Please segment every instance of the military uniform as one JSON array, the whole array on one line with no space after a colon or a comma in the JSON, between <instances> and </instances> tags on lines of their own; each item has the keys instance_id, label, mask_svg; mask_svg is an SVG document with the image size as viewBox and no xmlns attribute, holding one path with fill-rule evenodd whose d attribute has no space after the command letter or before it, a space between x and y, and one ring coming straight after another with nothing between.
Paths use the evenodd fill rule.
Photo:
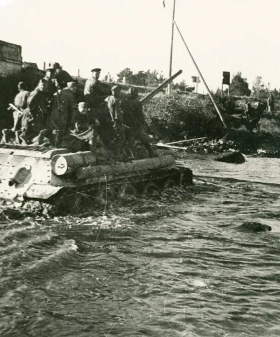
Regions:
<instances>
[{"instance_id":1,"label":"military uniform","mask_svg":"<svg viewBox=\"0 0 280 337\"><path fill-rule=\"evenodd\" d=\"M105 100L111 93L110 86L104 84L98 80L93 78L89 78L85 83L84 92L85 100L90 108L89 119L91 123L94 123L94 120L97 119L101 125L100 130L100 135L103 130L107 128L109 121L108 117L106 113L106 105Z\"/></svg>"},{"instance_id":2,"label":"military uniform","mask_svg":"<svg viewBox=\"0 0 280 337\"><path fill-rule=\"evenodd\" d=\"M54 79L57 81L58 89L61 89L66 88L68 82L73 82L73 79L70 74L66 71L62 69L59 63L56 62L51 65L51 69L53 69L54 73ZM61 71L57 71L58 68Z\"/></svg>"},{"instance_id":3,"label":"military uniform","mask_svg":"<svg viewBox=\"0 0 280 337\"><path fill-rule=\"evenodd\" d=\"M53 79L50 78L45 76L43 79L46 81L45 88L45 93L46 97L50 100L52 100L53 96L54 95L56 91L56 87Z\"/></svg>"},{"instance_id":4,"label":"military uniform","mask_svg":"<svg viewBox=\"0 0 280 337\"><path fill-rule=\"evenodd\" d=\"M47 105L46 98L44 92L37 89L33 90L27 100L27 109L24 110L22 118L22 130L24 133L23 137L29 139L39 134L41 130L44 130L46 126L47 110Z\"/></svg>"},{"instance_id":5,"label":"military uniform","mask_svg":"<svg viewBox=\"0 0 280 337\"><path fill-rule=\"evenodd\" d=\"M66 71L61 69L62 70L58 73L55 73L55 78L57 81L59 88L62 89L66 87L68 82L73 82L73 79L70 74Z\"/></svg>"},{"instance_id":6,"label":"military uniform","mask_svg":"<svg viewBox=\"0 0 280 337\"><path fill-rule=\"evenodd\" d=\"M52 110L48 120L48 127L52 129L56 129L60 130L64 132L70 129L70 124L71 120L74 110L74 106L76 102L74 95L69 89L65 88L54 95L54 100Z\"/></svg>"},{"instance_id":7,"label":"military uniform","mask_svg":"<svg viewBox=\"0 0 280 337\"><path fill-rule=\"evenodd\" d=\"M106 84L99 81L99 74L101 70L100 68L95 68L90 71L97 73L94 78L94 76L88 79L85 84L84 91L85 100L87 103L91 111L90 118L91 121L94 121L94 119L98 119L101 124L108 122L106 120L105 105L104 101L110 94L111 96L111 91L110 86Z\"/></svg>"},{"instance_id":8,"label":"military uniform","mask_svg":"<svg viewBox=\"0 0 280 337\"><path fill-rule=\"evenodd\" d=\"M110 124L108 125L107 132L107 138L108 144L106 144L117 156L121 161L125 156L124 151L125 137L125 133L123 125L123 116L122 103L122 99L113 95L109 95L106 99L109 115ZM112 87L112 91L118 87Z\"/></svg>"},{"instance_id":9,"label":"military uniform","mask_svg":"<svg viewBox=\"0 0 280 337\"><path fill-rule=\"evenodd\" d=\"M123 121L125 128L125 139L127 146L133 153L135 152L134 145L135 140L139 140L146 148L148 152L150 157L156 156L156 154L153 150L150 143L150 139L144 128L145 123L145 119L141 102L135 97L129 97L128 99L124 100L122 104L123 116Z\"/></svg>"}]
</instances>

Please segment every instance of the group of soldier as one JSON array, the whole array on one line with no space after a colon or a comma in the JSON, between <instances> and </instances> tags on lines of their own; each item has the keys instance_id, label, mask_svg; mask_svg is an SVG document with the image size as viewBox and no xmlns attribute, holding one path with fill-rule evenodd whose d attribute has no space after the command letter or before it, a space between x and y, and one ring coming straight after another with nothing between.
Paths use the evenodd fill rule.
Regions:
<instances>
[{"instance_id":1,"label":"group of soldier","mask_svg":"<svg viewBox=\"0 0 280 337\"><path fill-rule=\"evenodd\" d=\"M95 68L91 70L91 76L85 83L83 95L78 94L78 84L58 63L54 63L50 68L46 69L44 76L33 91L29 92L24 81L18 84L19 91L10 107L13 111L14 122L13 129L3 129L2 143L7 143L11 138L15 144L30 145L50 145L54 147L65 147L74 152L88 150L105 152L120 160L135 156L135 140L139 140L146 148L150 157L156 156L144 127L145 123L142 104L138 99L138 90L133 86L126 97L122 98L120 86L114 85L112 88L99 80L101 69Z\"/></svg>"}]
</instances>

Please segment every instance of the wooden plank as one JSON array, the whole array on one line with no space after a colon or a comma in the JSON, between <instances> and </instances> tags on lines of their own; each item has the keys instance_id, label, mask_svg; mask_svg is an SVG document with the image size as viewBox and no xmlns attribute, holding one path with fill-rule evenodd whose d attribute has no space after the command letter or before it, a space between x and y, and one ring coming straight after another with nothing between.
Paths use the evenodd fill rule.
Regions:
<instances>
[{"instance_id":1,"label":"wooden plank","mask_svg":"<svg viewBox=\"0 0 280 337\"><path fill-rule=\"evenodd\" d=\"M164 143L167 145L175 144L179 143L177 144L181 143L190 142L192 141L205 139L208 137L199 137L201 138L196 138L183 140L174 142Z\"/></svg>"},{"instance_id":2,"label":"wooden plank","mask_svg":"<svg viewBox=\"0 0 280 337\"><path fill-rule=\"evenodd\" d=\"M157 143L156 146L161 147L172 149L188 150L188 148L186 147L174 146L161 143Z\"/></svg>"}]
</instances>

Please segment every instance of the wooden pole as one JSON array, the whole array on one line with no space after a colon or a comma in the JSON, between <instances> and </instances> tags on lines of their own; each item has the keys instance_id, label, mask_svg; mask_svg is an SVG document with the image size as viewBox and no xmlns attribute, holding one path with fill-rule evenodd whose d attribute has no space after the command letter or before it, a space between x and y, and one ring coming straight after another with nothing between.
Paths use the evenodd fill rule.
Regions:
<instances>
[{"instance_id":1,"label":"wooden pole","mask_svg":"<svg viewBox=\"0 0 280 337\"><path fill-rule=\"evenodd\" d=\"M227 128L227 127L224 120L222 115L217 106L212 95L208 86L203 76L194 59L183 37L174 19L174 23L184 44L195 66L205 86L211 100L222 122L225 128Z\"/></svg>"},{"instance_id":2,"label":"wooden pole","mask_svg":"<svg viewBox=\"0 0 280 337\"><path fill-rule=\"evenodd\" d=\"M174 24L175 14L176 0L173 0L173 7L172 24L171 42L170 56L169 71L169 77L173 76L172 75L172 67L173 55L173 51L174 33ZM170 96L171 91L172 83L169 83L167 91Z\"/></svg>"}]
</instances>

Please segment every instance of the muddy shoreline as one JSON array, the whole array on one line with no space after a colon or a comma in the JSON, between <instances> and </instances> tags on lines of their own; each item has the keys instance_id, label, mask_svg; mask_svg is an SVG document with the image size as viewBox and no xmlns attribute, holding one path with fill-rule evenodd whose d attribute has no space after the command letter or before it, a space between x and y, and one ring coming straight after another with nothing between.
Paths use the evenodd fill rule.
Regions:
<instances>
[{"instance_id":1,"label":"muddy shoreline","mask_svg":"<svg viewBox=\"0 0 280 337\"><path fill-rule=\"evenodd\" d=\"M230 130L224 137L211 139L209 138L200 139L176 144L170 144L170 149L174 146L173 150L179 158L187 156L187 154L196 154L214 158L222 154L233 152L237 151L249 156L255 156L273 158L280 158L280 136L277 134L272 134L264 131L251 133L246 130Z\"/></svg>"}]
</instances>

